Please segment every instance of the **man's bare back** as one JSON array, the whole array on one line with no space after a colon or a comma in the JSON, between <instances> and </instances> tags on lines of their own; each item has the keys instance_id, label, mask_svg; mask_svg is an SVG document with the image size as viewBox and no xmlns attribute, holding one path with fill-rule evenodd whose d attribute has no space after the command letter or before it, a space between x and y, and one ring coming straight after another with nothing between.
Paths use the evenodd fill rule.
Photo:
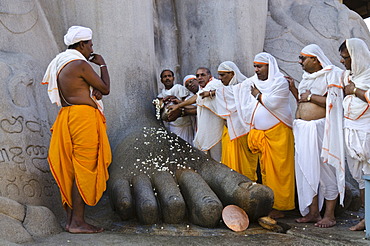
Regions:
<instances>
[{"instance_id":1,"label":"man's bare back","mask_svg":"<svg viewBox=\"0 0 370 246\"><path fill-rule=\"evenodd\" d=\"M90 66L86 61L80 60L76 60L78 61L73 61L66 65L59 74L58 79L58 84L61 94L61 100L62 106L77 105L89 105L95 108L97 108L95 103L90 96L90 86L83 77L83 70L86 65Z\"/></svg>"},{"instance_id":2,"label":"man's bare back","mask_svg":"<svg viewBox=\"0 0 370 246\"><path fill-rule=\"evenodd\" d=\"M316 104L309 102L302 102L298 104L298 107L296 113L296 119L300 119L308 121L313 120L322 119L320 118L325 118L326 114L326 109Z\"/></svg>"}]
</instances>

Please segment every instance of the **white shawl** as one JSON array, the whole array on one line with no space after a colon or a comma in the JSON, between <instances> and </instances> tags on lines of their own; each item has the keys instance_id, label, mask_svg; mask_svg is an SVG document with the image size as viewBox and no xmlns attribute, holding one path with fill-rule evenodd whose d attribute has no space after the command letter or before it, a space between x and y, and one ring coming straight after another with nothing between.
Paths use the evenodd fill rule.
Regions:
<instances>
[{"instance_id":1,"label":"white shawl","mask_svg":"<svg viewBox=\"0 0 370 246\"><path fill-rule=\"evenodd\" d=\"M67 49L67 50L57 55L49 64L42 81L42 84L48 84L48 94L52 104L56 103L59 107L61 104L58 86L57 79L60 72L64 67L64 66L73 61L78 60L82 60L87 61L85 57L78 51L74 49ZM90 86L90 96L97 106L99 110L103 113L104 108L102 100L96 100L96 98L92 95L93 87Z\"/></svg>"},{"instance_id":2,"label":"white shawl","mask_svg":"<svg viewBox=\"0 0 370 246\"><path fill-rule=\"evenodd\" d=\"M267 53L258 53L255 59L262 60L269 64L268 79L264 81L259 80L256 74L252 77L245 80L243 83L235 85L231 87L224 87L221 89L216 91L217 109L217 113L221 116L226 118L229 131L230 139L234 139L242 136L248 133L254 126L254 115L258 107L264 107L281 121L290 127L292 126L292 122L293 120L289 103L289 86L284 76L279 70L277 63L274 57ZM255 85L258 88L262 94L261 98L262 104L255 99L251 93L251 86Z\"/></svg>"}]
</instances>

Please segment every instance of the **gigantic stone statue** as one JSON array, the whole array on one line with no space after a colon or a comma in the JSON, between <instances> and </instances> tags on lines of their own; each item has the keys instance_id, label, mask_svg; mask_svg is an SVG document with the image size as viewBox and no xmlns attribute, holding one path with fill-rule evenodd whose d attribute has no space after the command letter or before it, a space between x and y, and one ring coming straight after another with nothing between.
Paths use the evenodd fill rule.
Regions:
<instances>
[{"instance_id":1,"label":"gigantic stone statue","mask_svg":"<svg viewBox=\"0 0 370 246\"><path fill-rule=\"evenodd\" d=\"M297 79L301 77L296 55L308 43L318 43L337 65L339 60L337 47L345 38L358 37L370 41L369 33L360 17L335 0L255 0L251 1L235 0L233 4L220 0L141 0L137 1L121 0L62 0L58 1L40 0L2 0L0 6L0 32L2 39L0 45L1 99L2 109L0 113L0 195L29 205L45 205L57 215L61 214L60 198L57 187L50 173L46 157L50 134L49 129L56 116L57 108L51 105L47 97L46 88L39 84L47 65L55 55L66 48L62 40L69 26L77 24L90 27L96 33L94 50L105 55L111 76L112 85L111 96L105 100L108 131L114 156L109 184L110 190L117 201L125 201L128 193L115 187L126 187L129 191L131 182L148 184L147 180L135 177L142 174L150 176L155 186L162 187L156 176L159 171L168 171L176 182L181 181L184 190L189 184L187 180L203 179L210 189L204 187L205 196L192 207L194 212L202 208L202 202L211 201L217 214L219 201L224 205L234 203L258 217L266 212L254 210L253 203L245 203L245 191L249 191L248 197L256 198L254 191L260 189L269 194L268 189L250 182L245 178L219 164L209 160L201 153L189 147L181 139L172 147L171 140L156 121L151 101L157 94L160 83L158 74L164 68L173 69L178 78L193 73L198 66L210 67L213 73L220 62L230 60L235 61L246 75L253 75L252 60L255 54L264 50L276 56L280 67L288 74ZM119 214L123 218L133 216L134 207ZM267 194L266 200L256 200L268 209L270 198ZM190 168L195 171L180 172L176 169ZM171 193L180 196L172 185ZM193 217L195 222L199 218L195 212ZM186 204L188 195L182 194ZM215 226L211 221L204 226ZM149 162L155 165L147 170ZM155 134L147 141L152 130Z\"/></svg>"}]
</instances>

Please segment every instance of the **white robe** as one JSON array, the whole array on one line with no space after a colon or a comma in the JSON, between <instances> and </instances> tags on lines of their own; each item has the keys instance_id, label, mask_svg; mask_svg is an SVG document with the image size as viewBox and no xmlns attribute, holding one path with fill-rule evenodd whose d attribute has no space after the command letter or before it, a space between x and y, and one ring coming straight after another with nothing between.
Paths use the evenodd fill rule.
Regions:
<instances>
[{"instance_id":1,"label":"white robe","mask_svg":"<svg viewBox=\"0 0 370 246\"><path fill-rule=\"evenodd\" d=\"M194 142L194 146L199 149L203 151L207 151L209 150L221 141L223 130L224 123L224 119L216 115L214 105L210 101L213 99L207 98L202 99L199 93L206 91L214 90L224 86L221 81L216 79L212 79L202 90L198 91L197 101L197 124L198 128L195 137Z\"/></svg>"},{"instance_id":2,"label":"white robe","mask_svg":"<svg viewBox=\"0 0 370 246\"><path fill-rule=\"evenodd\" d=\"M227 121L229 132L230 140L246 135L252 128L255 128L255 116L257 111L262 107L286 125L292 127L293 118L291 112L289 101L289 85L283 74L280 72L275 59L269 54L269 64L268 79L263 81L258 79L256 74L252 77L237 85L226 87L216 91L217 109L217 114L225 118ZM255 86L262 94L260 97L261 103L256 100L251 93L251 86Z\"/></svg>"},{"instance_id":3,"label":"white robe","mask_svg":"<svg viewBox=\"0 0 370 246\"><path fill-rule=\"evenodd\" d=\"M314 196L319 195L319 199L320 211L322 207L323 199L332 200L336 198L339 192L340 198L340 204L343 205L345 188L345 167L343 129L343 111L341 105L343 94L341 82L342 70L332 65L329 65L324 68L312 74L305 72L298 89L299 95L307 91L305 90L310 90L312 94L321 95L327 94L326 103L326 115L325 119L311 121L295 120L293 130L295 138L296 152L296 177L298 196L301 214L304 216L309 212L308 207L312 202ZM333 167L329 169L328 164ZM325 190L326 194L322 194Z\"/></svg>"}]
</instances>

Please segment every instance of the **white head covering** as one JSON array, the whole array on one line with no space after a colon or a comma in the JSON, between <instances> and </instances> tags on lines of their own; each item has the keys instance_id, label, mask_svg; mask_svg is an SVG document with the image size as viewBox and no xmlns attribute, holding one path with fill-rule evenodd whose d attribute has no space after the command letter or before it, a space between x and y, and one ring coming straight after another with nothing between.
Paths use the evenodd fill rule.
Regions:
<instances>
[{"instance_id":1,"label":"white head covering","mask_svg":"<svg viewBox=\"0 0 370 246\"><path fill-rule=\"evenodd\" d=\"M304 47L301 52L302 55L310 57L317 57L322 67L324 68L330 65L332 65L331 61L328 59L322 50L318 45L314 44L311 44Z\"/></svg>"},{"instance_id":2,"label":"white head covering","mask_svg":"<svg viewBox=\"0 0 370 246\"><path fill-rule=\"evenodd\" d=\"M281 82L276 78L280 78L285 76L280 72L280 71L277 63L275 58L271 55L270 54L265 52L260 52L262 53L257 54L254 59L254 63L261 64L267 64L269 65L268 74L268 79L260 83L258 83L258 89L263 90L267 92L271 91L276 85L274 84L279 83Z\"/></svg>"},{"instance_id":3,"label":"white head covering","mask_svg":"<svg viewBox=\"0 0 370 246\"><path fill-rule=\"evenodd\" d=\"M195 79L197 77L194 75L188 75L184 77L183 82L184 87L186 82L187 81L191 79Z\"/></svg>"},{"instance_id":4,"label":"white head covering","mask_svg":"<svg viewBox=\"0 0 370 246\"><path fill-rule=\"evenodd\" d=\"M236 64L231 61L226 61L224 62L223 62L219 65L218 70L219 72L224 71L229 72L233 71L234 72L234 76L233 77L229 83L229 87L230 85L234 85L243 82L247 77L241 73L239 69Z\"/></svg>"},{"instance_id":5,"label":"white head covering","mask_svg":"<svg viewBox=\"0 0 370 246\"><path fill-rule=\"evenodd\" d=\"M366 44L363 40L356 38L346 39L346 45L348 52L351 57L351 69L353 77L355 77L370 68L370 52Z\"/></svg>"},{"instance_id":6,"label":"white head covering","mask_svg":"<svg viewBox=\"0 0 370 246\"><path fill-rule=\"evenodd\" d=\"M67 34L64 37L64 43L68 46L69 46L78 42L83 41L91 40L92 38L92 30L89 28L84 27L80 26L71 26L68 30Z\"/></svg>"}]
</instances>

